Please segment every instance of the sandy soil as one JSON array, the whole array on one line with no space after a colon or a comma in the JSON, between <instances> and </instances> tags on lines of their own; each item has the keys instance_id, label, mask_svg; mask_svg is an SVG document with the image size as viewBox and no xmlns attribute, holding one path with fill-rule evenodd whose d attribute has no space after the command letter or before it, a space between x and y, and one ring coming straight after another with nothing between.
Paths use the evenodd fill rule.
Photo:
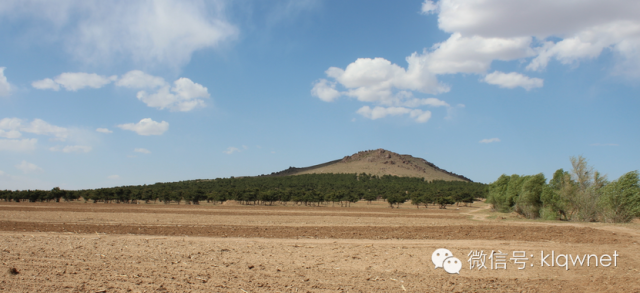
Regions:
<instances>
[{"instance_id":1,"label":"sandy soil","mask_svg":"<svg viewBox=\"0 0 640 293\"><path fill-rule=\"evenodd\" d=\"M406 204L402 209L390 209L383 203L359 203L349 208L329 207L209 205L192 206L184 205L142 204L138 205L75 203L0 203L0 291L17 292L318 292L547 292L571 291L592 292L640 292L640 224L587 224L524 220L489 213L484 204L443 210L432 207L416 209ZM546 254L581 256L588 254L617 256L615 266L574 265L569 261L569 267L541 266L542 251ZM507 253L506 269L492 269L488 257L485 269L470 268L469 253L474 251ZM437 248L448 248L463 264L460 274L449 274L441 268L435 269L430 257ZM511 259L514 251L526 251L525 269Z\"/></svg>"}]
</instances>

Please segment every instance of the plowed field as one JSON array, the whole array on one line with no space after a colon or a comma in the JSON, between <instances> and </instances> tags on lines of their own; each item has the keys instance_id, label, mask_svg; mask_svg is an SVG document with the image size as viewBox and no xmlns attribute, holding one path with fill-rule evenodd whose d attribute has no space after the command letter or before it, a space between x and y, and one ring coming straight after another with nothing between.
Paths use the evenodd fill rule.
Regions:
<instances>
[{"instance_id":1,"label":"plowed field","mask_svg":"<svg viewBox=\"0 0 640 293\"><path fill-rule=\"evenodd\" d=\"M315 292L547 292L640 292L640 224L571 223L551 221L529 221L507 216L489 217L485 204L441 210L434 207L417 209L407 204L398 209L390 209L383 202L358 203L348 208L337 207L209 205L50 203L4 203L0 204L0 291L17 292ZM463 264L459 274L449 274L442 268L435 269L431 257L437 248L448 248ZM482 262L469 263L473 252L480 252ZM585 259L582 266L577 258Z\"/></svg>"}]
</instances>

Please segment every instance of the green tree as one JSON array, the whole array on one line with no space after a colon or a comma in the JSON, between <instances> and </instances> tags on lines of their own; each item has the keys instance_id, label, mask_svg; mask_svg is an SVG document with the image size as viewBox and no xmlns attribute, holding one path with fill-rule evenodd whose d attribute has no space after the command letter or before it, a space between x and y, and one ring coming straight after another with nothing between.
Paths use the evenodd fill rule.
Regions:
<instances>
[{"instance_id":1,"label":"green tree","mask_svg":"<svg viewBox=\"0 0 640 293\"><path fill-rule=\"evenodd\" d=\"M589 166L586 159L581 156L576 157L571 157L572 171L573 180L576 182L576 191L575 198L572 204L577 211L578 220L589 222L597 221L601 212L599 203L601 194L600 190L606 183L606 176L602 176L599 172L593 170L593 167Z\"/></svg>"},{"instance_id":2,"label":"green tree","mask_svg":"<svg viewBox=\"0 0 640 293\"><path fill-rule=\"evenodd\" d=\"M635 217L640 216L640 180L638 171L632 171L623 175L617 180L607 185L603 189L601 201L605 209L604 216L606 221L619 222L629 222Z\"/></svg>"},{"instance_id":3,"label":"green tree","mask_svg":"<svg viewBox=\"0 0 640 293\"><path fill-rule=\"evenodd\" d=\"M530 219L534 219L540 217L540 210L542 206L542 202L541 197L546 183L546 179L542 173L532 176L528 176L524 183L522 185L521 192L516 201L516 212L521 214Z\"/></svg>"}]
</instances>

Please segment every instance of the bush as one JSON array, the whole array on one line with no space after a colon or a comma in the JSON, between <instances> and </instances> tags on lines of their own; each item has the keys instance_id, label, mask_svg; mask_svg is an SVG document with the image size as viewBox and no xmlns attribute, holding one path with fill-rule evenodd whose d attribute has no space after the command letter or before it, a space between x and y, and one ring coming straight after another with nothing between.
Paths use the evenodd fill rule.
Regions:
<instances>
[{"instance_id":1,"label":"bush","mask_svg":"<svg viewBox=\"0 0 640 293\"><path fill-rule=\"evenodd\" d=\"M629 222L635 217L640 216L640 181L638 171L633 171L625 174L617 180L605 186L602 190L601 205L604 211L603 212L604 220L612 222Z\"/></svg>"}]
</instances>

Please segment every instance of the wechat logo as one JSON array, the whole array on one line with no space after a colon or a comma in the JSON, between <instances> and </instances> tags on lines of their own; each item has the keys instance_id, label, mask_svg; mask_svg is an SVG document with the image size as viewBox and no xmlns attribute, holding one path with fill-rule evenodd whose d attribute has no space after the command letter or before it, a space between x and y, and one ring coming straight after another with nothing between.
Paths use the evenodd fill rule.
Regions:
<instances>
[{"instance_id":1,"label":"wechat logo","mask_svg":"<svg viewBox=\"0 0 640 293\"><path fill-rule=\"evenodd\" d=\"M440 248L433 252L432 257L432 261L436 269L441 267L450 274L459 274L462 267L462 262L458 258L454 257L452 253L448 249Z\"/></svg>"}]
</instances>

